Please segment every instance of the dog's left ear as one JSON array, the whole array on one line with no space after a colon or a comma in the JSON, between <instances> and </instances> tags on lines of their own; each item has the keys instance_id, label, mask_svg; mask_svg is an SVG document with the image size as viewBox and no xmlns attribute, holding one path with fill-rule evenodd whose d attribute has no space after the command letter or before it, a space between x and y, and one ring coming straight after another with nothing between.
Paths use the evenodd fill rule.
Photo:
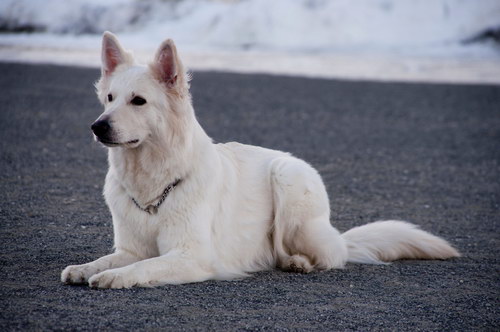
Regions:
<instances>
[{"instance_id":1,"label":"dog's left ear","mask_svg":"<svg viewBox=\"0 0 500 332\"><path fill-rule=\"evenodd\" d=\"M178 56L176 47L172 39L168 39L161 44L156 54L154 62L152 65L152 69L154 72L158 80L166 84L170 88L175 87L181 84L184 80L184 76L183 67L181 62Z\"/></svg>"},{"instance_id":2,"label":"dog's left ear","mask_svg":"<svg viewBox=\"0 0 500 332\"><path fill-rule=\"evenodd\" d=\"M107 30L103 35L102 42L102 51L101 56L102 64L101 71L102 77L107 77L111 75L115 70L118 66L125 63L132 64L133 60L132 55L123 49L118 41L117 37Z\"/></svg>"}]
</instances>

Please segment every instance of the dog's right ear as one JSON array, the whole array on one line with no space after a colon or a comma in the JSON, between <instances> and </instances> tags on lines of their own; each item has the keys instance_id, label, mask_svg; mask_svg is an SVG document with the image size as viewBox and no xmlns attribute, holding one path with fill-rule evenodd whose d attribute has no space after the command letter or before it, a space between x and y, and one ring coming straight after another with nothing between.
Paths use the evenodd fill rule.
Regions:
<instances>
[{"instance_id":1,"label":"dog's right ear","mask_svg":"<svg viewBox=\"0 0 500 332\"><path fill-rule=\"evenodd\" d=\"M108 31L103 34L102 44L102 48L101 59L102 63L101 70L102 77L106 77L110 76L119 65L125 63L131 63L132 59L131 55L122 48L118 41L115 35Z\"/></svg>"}]
</instances>

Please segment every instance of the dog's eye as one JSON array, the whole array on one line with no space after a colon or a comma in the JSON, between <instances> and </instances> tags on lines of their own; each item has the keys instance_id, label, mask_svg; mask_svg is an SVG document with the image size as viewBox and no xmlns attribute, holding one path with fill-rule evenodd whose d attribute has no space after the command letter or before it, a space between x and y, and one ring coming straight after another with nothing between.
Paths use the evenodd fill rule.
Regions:
<instances>
[{"instance_id":1,"label":"dog's eye","mask_svg":"<svg viewBox=\"0 0 500 332\"><path fill-rule=\"evenodd\" d=\"M137 96L135 97L131 100L131 103L134 105L140 106L145 104L146 102L146 100L144 98Z\"/></svg>"},{"instance_id":2,"label":"dog's eye","mask_svg":"<svg viewBox=\"0 0 500 332\"><path fill-rule=\"evenodd\" d=\"M108 101L111 102L113 101L113 97L112 94L108 94L107 97Z\"/></svg>"}]
</instances>

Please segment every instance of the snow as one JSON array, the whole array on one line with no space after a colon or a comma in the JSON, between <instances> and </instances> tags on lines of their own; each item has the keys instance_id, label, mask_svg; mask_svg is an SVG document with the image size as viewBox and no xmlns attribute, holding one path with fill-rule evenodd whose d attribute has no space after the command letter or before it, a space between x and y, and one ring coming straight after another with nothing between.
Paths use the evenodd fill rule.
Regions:
<instances>
[{"instance_id":1,"label":"snow","mask_svg":"<svg viewBox=\"0 0 500 332\"><path fill-rule=\"evenodd\" d=\"M141 60L145 61L161 41L173 37L190 68L200 70L222 70L244 72L262 72L319 77L334 77L358 79L406 80L485 83L500 83L500 47L491 43L464 44L464 41L490 28L500 27L500 0L235 0L152 0L148 1L132 0L1 0L0 5L0 26L8 30L35 29L35 33L0 33L0 61L21 61L99 66L100 34L107 29L116 33L125 47L133 49Z\"/></svg>"}]
</instances>

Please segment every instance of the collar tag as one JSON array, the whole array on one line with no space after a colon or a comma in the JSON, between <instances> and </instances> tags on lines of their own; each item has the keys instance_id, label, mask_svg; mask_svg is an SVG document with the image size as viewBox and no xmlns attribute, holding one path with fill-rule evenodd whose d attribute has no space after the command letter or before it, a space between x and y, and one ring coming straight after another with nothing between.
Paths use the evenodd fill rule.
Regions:
<instances>
[{"instance_id":1,"label":"collar tag","mask_svg":"<svg viewBox=\"0 0 500 332\"><path fill-rule=\"evenodd\" d=\"M159 206L163 203L169 194L181 181L181 179L177 179L172 183L167 186L164 191L160 197L158 203L149 205L145 208L141 207L137 201L132 197L131 198L137 208L151 215L153 215L157 214Z\"/></svg>"}]
</instances>

